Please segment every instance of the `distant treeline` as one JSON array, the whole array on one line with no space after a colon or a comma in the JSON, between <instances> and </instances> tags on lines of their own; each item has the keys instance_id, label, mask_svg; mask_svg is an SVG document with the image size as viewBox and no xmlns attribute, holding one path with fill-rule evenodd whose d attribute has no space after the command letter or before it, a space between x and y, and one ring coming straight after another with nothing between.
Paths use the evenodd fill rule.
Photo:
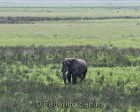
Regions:
<instances>
[{"instance_id":1,"label":"distant treeline","mask_svg":"<svg viewBox=\"0 0 140 112\"><path fill-rule=\"evenodd\" d=\"M13 17L7 16L9 17L0 17L0 24L7 23L11 24L16 23L28 23L38 21L52 21L67 20L74 20L72 21L79 20L96 20L111 19L140 19L140 16L117 16L103 17L32 17L26 16L28 17L24 16L18 17Z\"/></svg>"},{"instance_id":2,"label":"distant treeline","mask_svg":"<svg viewBox=\"0 0 140 112\"><path fill-rule=\"evenodd\" d=\"M42 65L55 64L61 64L64 58L69 57L77 58L81 58L87 61L88 65L88 66L99 67L105 67L124 66L139 66L140 64L140 48L117 48L115 47L111 48L104 46L98 46L100 47L92 46L77 46L57 47L46 47L42 46L36 47L32 46L28 47L19 46L15 47L0 47L0 63L13 64L19 62L25 65L30 66L34 66L32 65L38 66Z\"/></svg>"}]
</instances>

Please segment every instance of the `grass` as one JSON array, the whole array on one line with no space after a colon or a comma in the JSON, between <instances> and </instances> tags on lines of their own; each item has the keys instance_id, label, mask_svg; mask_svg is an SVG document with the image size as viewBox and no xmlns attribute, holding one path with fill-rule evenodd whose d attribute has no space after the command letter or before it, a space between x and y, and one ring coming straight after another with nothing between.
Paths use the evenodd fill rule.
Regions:
<instances>
[{"instance_id":1,"label":"grass","mask_svg":"<svg viewBox=\"0 0 140 112\"><path fill-rule=\"evenodd\" d=\"M3 46L9 45L10 46L21 45L25 45L29 46L34 44L35 45L56 46L77 45L111 45L119 47L140 47L139 45L140 39L139 25L136 23L140 23L140 19L136 19L128 20L124 19L120 20L116 19L114 20L91 20L71 21L58 21L50 22L46 21L45 23L43 22L38 22L34 24L0 24L1 31L0 34L0 45Z\"/></svg>"},{"instance_id":2,"label":"grass","mask_svg":"<svg viewBox=\"0 0 140 112\"><path fill-rule=\"evenodd\" d=\"M9 24L0 23L0 46L12 46L21 45L28 46L33 45L37 46L41 45L50 46L55 46L78 45L94 45L98 46L103 45L121 47L132 47L139 48L140 38L140 33L139 29L140 23L140 19L124 19L126 18L120 19L114 19L92 20L62 20L65 18L70 18L77 17L75 18L94 17L96 18L101 17L121 17L126 16L135 17L139 17L140 8L136 7L132 7L131 6L127 7L88 7L84 8L80 7L52 7L44 8L46 7L38 8L22 8L0 8L0 13L1 17L5 17L9 16L16 17L14 18L22 16L26 17L28 16L36 18L37 17L49 17L51 18L58 17L63 19L58 21L37 20L39 21L24 20L14 21Z\"/></svg>"},{"instance_id":3,"label":"grass","mask_svg":"<svg viewBox=\"0 0 140 112\"><path fill-rule=\"evenodd\" d=\"M138 7L107 7L76 7L52 7L38 8L34 7L30 8L24 7L26 8L0 8L0 15L3 16L31 16L48 17L104 17L121 16L140 16L139 14L140 12L140 8Z\"/></svg>"},{"instance_id":4,"label":"grass","mask_svg":"<svg viewBox=\"0 0 140 112\"><path fill-rule=\"evenodd\" d=\"M13 21L9 24L5 17L5 24L0 19L0 87L0 111L5 112L13 112L17 111L19 112L28 111L37 112L41 111L54 112L94 112L114 112L118 111L125 112L135 112L139 110L140 94L140 66L140 19L133 19L135 18L127 19L125 18L121 19L117 19L87 20L64 20L64 18L82 17L80 18L89 17L115 17L124 16L139 17L140 9L139 7L134 7L130 6L128 7L88 7L84 8L68 7L30 8L0 8L0 18L9 16L12 17L28 17L26 16L35 17L48 17L52 18L57 17L62 18L62 20L56 20L52 21L42 20L35 21L23 19L18 21ZM80 82L76 85L68 84L64 86L61 70L62 65L61 64L64 57L77 57L86 60L88 64L88 72L85 80L81 84ZM69 108L49 107L46 101L50 104L55 103L69 103L76 104L76 107ZM93 106L88 108L88 103L97 103L98 107ZM82 100L82 105L78 106Z\"/></svg>"},{"instance_id":5,"label":"grass","mask_svg":"<svg viewBox=\"0 0 140 112\"><path fill-rule=\"evenodd\" d=\"M35 112L40 111L50 111L52 110L56 112L60 111L64 111L64 107L57 107L58 105L50 107L48 104L52 105L55 103L59 104L67 102L68 103L74 104L77 106L69 108L65 108L65 111L73 110L78 111L84 112L88 110L91 111L97 111L97 112L101 111L110 112L118 110L119 111L124 111L139 110L139 84L140 76L139 78L140 68L138 67L122 67L124 68L116 67L111 68L105 67L101 67L95 68L89 67L88 73L85 81L74 86L70 84L64 85L62 80L61 73L58 69L62 67L59 65L55 65L50 64L49 66L41 66L39 67L35 66L29 67L21 64L17 66L16 64L8 65L3 65L2 66L7 68L3 68L3 76L1 76L0 85L1 90L0 103L1 111L6 112L10 112L15 110L20 111L31 111ZM88 103L94 103L89 106ZM50 103L44 103L48 101Z\"/></svg>"}]
</instances>

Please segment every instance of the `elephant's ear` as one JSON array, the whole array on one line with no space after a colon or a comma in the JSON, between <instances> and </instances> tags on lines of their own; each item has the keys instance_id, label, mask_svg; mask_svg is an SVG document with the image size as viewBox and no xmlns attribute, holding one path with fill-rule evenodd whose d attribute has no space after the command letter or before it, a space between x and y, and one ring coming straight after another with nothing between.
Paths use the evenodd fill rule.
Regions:
<instances>
[{"instance_id":1,"label":"elephant's ear","mask_svg":"<svg viewBox=\"0 0 140 112\"><path fill-rule=\"evenodd\" d=\"M80 64L76 59L72 59L72 68L76 68L80 66Z\"/></svg>"},{"instance_id":2,"label":"elephant's ear","mask_svg":"<svg viewBox=\"0 0 140 112\"><path fill-rule=\"evenodd\" d=\"M73 58L65 58L65 62L69 65L71 65L73 60Z\"/></svg>"}]
</instances>

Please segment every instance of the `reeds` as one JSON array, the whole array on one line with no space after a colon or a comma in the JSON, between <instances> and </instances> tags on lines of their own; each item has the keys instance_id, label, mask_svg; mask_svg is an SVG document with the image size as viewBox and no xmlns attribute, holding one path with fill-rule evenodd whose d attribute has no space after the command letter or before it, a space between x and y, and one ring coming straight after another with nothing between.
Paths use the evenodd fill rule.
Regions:
<instances>
[{"instance_id":1,"label":"reeds","mask_svg":"<svg viewBox=\"0 0 140 112\"><path fill-rule=\"evenodd\" d=\"M38 66L40 65L57 64L61 64L64 58L66 57L81 58L85 60L88 64L88 66L101 67L107 67L126 66L136 66L140 65L140 49L138 48L117 48L115 47L109 48L105 46L95 47L97 46L76 46L58 47L47 47L41 46L37 47L33 46L28 47L18 46L16 47L0 47L0 63L5 63L11 64L17 61L18 61L25 65L34 65Z\"/></svg>"}]
</instances>

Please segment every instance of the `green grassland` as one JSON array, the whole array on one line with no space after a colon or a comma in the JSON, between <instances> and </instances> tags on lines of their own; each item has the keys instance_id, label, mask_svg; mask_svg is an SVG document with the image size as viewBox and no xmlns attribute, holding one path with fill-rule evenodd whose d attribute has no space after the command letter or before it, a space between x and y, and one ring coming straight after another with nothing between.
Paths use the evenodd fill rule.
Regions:
<instances>
[{"instance_id":1,"label":"green grassland","mask_svg":"<svg viewBox=\"0 0 140 112\"><path fill-rule=\"evenodd\" d=\"M119 111L124 112L128 111L130 112L139 110L140 86L140 76L140 57L140 49L126 49L112 48L87 46L55 47L36 47L33 46L29 47L0 47L0 54L1 58L0 63L1 63L0 68L0 94L1 92L0 101L0 108L2 112L26 111L38 112L39 111L52 111L57 112L61 111L64 112L79 111L84 112L88 110L90 112L114 112ZM63 58L68 56L79 57L83 58L87 61L88 65L88 72L86 78L82 83L79 78L77 85L68 84L66 85L63 83L61 70ZM62 107L63 106L58 107L59 103L61 106L61 103L66 103L75 104L74 107L67 106L66 108ZM57 103L58 105L53 105L53 103ZM50 103L43 103L48 102Z\"/></svg>"},{"instance_id":2,"label":"green grassland","mask_svg":"<svg viewBox=\"0 0 140 112\"><path fill-rule=\"evenodd\" d=\"M0 24L0 45L3 46L27 45L28 46L35 44L34 45L56 46L77 45L92 45L96 46L103 45L110 45L120 47L135 47L139 48L140 46L140 29L139 31L140 26L140 24L139 26L140 20L138 19L132 20L128 20L122 19L124 20L120 20L114 19L116 20L91 20L87 21L83 20L71 22L72 21L68 21L62 22L64 21L55 22L57 21L51 22L43 22L32 24Z\"/></svg>"},{"instance_id":3,"label":"green grassland","mask_svg":"<svg viewBox=\"0 0 140 112\"><path fill-rule=\"evenodd\" d=\"M20 21L19 19L16 24L16 20L12 22L9 24L3 24L1 21L0 28L0 45L3 46L10 45L8 46L23 45L28 45L26 46L35 45L55 46L78 45L92 45L96 46L101 45L110 45L120 47L139 47L140 39L140 30L139 32L140 24L140 19L134 18L127 19L126 16L133 17L139 17L140 15L139 16L140 9L138 8L129 7L123 8L108 8L104 7L98 8L69 8L63 7L65 8L0 8L0 13L1 17L15 17L14 19L17 17L34 17L32 18L41 17L47 17L52 18L52 19L56 17L60 18L60 20L52 20L54 21L46 20L36 20L38 21L30 20L26 20L26 18ZM121 19L105 19L105 17L125 17ZM101 17L104 19L98 20L91 17ZM85 19L83 20L81 19L85 17L90 18L92 18L89 20ZM77 20L73 20L73 18L79 18L80 17L81 18ZM65 18L69 18L68 20L64 20ZM6 18L5 21L6 23Z\"/></svg>"},{"instance_id":4,"label":"green grassland","mask_svg":"<svg viewBox=\"0 0 140 112\"><path fill-rule=\"evenodd\" d=\"M4 8L0 8L0 112L75 112L137 112L140 108L140 53L140 7L128 7L47 7L40 8L34 7ZM64 85L61 71L62 66L62 62L65 57L82 58L88 63L88 70L85 81L80 82L79 78L77 85L69 84ZM48 106L52 103L58 103L56 104L67 103L75 104L75 107L65 108L59 105Z\"/></svg>"},{"instance_id":5,"label":"green grassland","mask_svg":"<svg viewBox=\"0 0 140 112\"><path fill-rule=\"evenodd\" d=\"M41 8L33 7L25 7L13 8L15 7L7 8L0 8L0 16L30 16L49 17L47 16L52 17L97 17L120 16L140 16L140 8L138 7L134 7L135 6L131 7L39 7Z\"/></svg>"}]
</instances>

